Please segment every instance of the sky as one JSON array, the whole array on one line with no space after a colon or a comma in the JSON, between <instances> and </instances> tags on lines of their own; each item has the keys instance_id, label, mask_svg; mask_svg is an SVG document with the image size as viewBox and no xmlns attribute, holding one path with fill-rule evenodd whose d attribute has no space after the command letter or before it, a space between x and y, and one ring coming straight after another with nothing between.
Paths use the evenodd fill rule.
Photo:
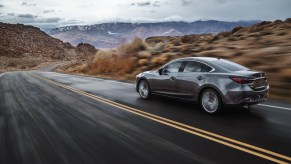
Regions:
<instances>
[{"instance_id":1,"label":"sky","mask_svg":"<svg viewBox=\"0 0 291 164\"><path fill-rule=\"evenodd\" d=\"M37 26L42 28L47 27L47 28L67 26L70 25L87 25L111 22L152 22L175 21L186 21L190 22L198 20L216 20L227 21L250 20L274 20L279 19L284 20L289 17L291 17L291 0L0 0L0 22L11 23L19 23Z\"/></svg>"}]
</instances>

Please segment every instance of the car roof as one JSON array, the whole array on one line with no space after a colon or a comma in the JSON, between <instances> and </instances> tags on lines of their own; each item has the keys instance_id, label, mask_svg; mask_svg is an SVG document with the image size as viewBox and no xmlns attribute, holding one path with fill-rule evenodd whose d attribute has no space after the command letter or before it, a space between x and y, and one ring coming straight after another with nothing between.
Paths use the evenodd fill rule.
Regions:
<instances>
[{"instance_id":1,"label":"car roof","mask_svg":"<svg viewBox=\"0 0 291 164\"><path fill-rule=\"evenodd\" d=\"M208 65L209 66L210 66L216 70L217 71L221 72L225 72L225 70L220 68L221 67L216 67L218 66L212 63L215 61L221 60L219 59L221 58L207 57L187 57L185 58L179 58L172 61L172 62L177 61L192 61L190 60L194 61L201 62Z\"/></svg>"},{"instance_id":2,"label":"car roof","mask_svg":"<svg viewBox=\"0 0 291 164\"><path fill-rule=\"evenodd\" d=\"M207 62L207 63L210 62L218 60L221 60L219 58L209 57L188 57L184 58L179 58L174 61L182 61L193 60Z\"/></svg>"}]
</instances>

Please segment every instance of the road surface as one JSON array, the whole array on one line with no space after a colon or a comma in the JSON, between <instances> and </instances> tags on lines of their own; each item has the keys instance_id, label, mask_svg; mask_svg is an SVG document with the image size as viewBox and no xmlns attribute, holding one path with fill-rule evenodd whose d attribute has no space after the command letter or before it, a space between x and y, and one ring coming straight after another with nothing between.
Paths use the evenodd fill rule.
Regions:
<instances>
[{"instance_id":1,"label":"road surface","mask_svg":"<svg viewBox=\"0 0 291 164\"><path fill-rule=\"evenodd\" d=\"M69 75L51 72L32 71L34 72L11 72L0 75L0 164L23 164L58 163L67 164L82 163L86 164L107 163L235 163L291 163L291 105L282 103L270 102L252 107L249 112L240 110L228 109L222 114L218 116L211 116L204 113L200 110L198 105L155 96L147 101L141 100L136 92L133 84L82 76Z\"/></svg>"}]
</instances>

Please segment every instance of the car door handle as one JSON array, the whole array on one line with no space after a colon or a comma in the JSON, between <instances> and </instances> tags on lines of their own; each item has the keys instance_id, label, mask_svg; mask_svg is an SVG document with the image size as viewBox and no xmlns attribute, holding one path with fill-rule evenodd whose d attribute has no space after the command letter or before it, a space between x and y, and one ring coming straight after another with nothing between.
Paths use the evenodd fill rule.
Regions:
<instances>
[{"instance_id":1,"label":"car door handle","mask_svg":"<svg viewBox=\"0 0 291 164\"><path fill-rule=\"evenodd\" d=\"M199 80L203 80L205 78L201 76L198 76L197 79Z\"/></svg>"},{"instance_id":2,"label":"car door handle","mask_svg":"<svg viewBox=\"0 0 291 164\"><path fill-rule=\"evenodd\" d=\"M177 79L173 76L169 78L171 79L169 80L173 80Z\"/></svg>"}]
</instances>

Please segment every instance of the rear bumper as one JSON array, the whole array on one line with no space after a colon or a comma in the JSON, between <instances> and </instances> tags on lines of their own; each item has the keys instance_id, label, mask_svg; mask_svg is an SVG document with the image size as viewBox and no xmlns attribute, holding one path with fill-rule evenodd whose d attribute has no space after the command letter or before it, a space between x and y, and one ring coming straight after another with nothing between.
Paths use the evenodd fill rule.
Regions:
<instances>
[{"instance_id":1,"label":"rear bumper","mask_svg":"<svg viewBox=\"0 0 291 164\"><path fill-rule=\"evenodd\" d=\"M269 86L267 89L260 91L254 91L250 90L246 91L231 91L227 92L225 96L224 97L224 104L231 105L250 105L255 104L266 101L269 96Z\"/></svg>"}]
</instances>

